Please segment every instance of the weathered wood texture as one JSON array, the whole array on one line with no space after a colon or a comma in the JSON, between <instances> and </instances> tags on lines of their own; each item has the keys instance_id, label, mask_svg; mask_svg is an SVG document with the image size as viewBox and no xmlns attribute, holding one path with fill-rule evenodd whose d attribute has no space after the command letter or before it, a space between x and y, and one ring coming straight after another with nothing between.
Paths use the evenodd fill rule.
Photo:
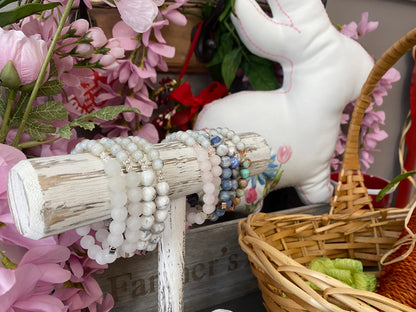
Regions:
<instances>
[{"instance_id":1,"label":"weathered wood texture","mask_svg":"<svg viewBox=\"0 0 416 312\"><path fill-rule=\"evenodd\" d=\"M237 223L242 219L237 219L232 221L220 222L191 229L186 232L184 288L184 312L194 312L212 307L234 299L240 298L257 290L257 280L252 274L246 254L242 251L238 243ZM104 292L110 292L115 300L114 312L158 312L157 302L158 298L158 281L157 252L155 251L143 256L137 256L127 259L119 259L114 263L103 273L94 276ZM323 214L329 212L329 205L302 207L282 211L278 213L299 214ZM279 209L278 202L275 210Z\"/></svg>"},{"instance_id":2,"label":"weathered wood texture","mask_svg":"<svg viewBox=\"0 0 416 312\"><path fill-rule=\"evenodd\" d=\"M8 192L10 207L17 228L26 237L37 239L56 234L81 226L110 218L110 201L107 177L104 172L104 161L87 153L82 154L35 158L22 161L11 169L8 182ZM164 162L163 176L170 185L170 198L179 198L202 190L202 183L195 150L180 143L158 143L154 146L160 153L160 157ZM264 171L269 163L270 151L266 141L259 135L252 133L247 133L239 135L246 146L246 154L253 161L250 170L252 176ZM139 170L138 166L134 166L135 170Z\"/></svg>"},{"instance_id":3,"label":"weathered wood texture","mask_svg":"<svg viewBox=\"0 0 416 312\"><path fill-rule=\"evenodd\" d=\"M184 262L185 245L186 196L172 201L169 216L165 223L165 229L163 233L162 238L158 246L158 302L158 312L183 312Z\"/></svg>"}]
</instances>

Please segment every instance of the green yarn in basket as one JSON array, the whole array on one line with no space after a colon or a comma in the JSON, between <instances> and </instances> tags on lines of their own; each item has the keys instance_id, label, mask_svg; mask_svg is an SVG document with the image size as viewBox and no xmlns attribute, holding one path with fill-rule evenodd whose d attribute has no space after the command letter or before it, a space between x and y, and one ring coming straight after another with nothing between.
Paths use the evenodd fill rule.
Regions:
<instances>
[{"instance_id":1,"label":"green yarn in basket","mask_svg":"<svg viewBox=\"0 0 416 312\"><path fill-rule=\"evenodd\" d=\"M323 273L336 279L356 289L364 290L369 291L375 291L377 282L376 277L372 274L364 273L362 264L359 260L344 258L341 259L339 258L332 260L325 257L315 259L311 262L309 266L312 270ZM316 286L313 288L317 288Z\"/></svg>"}]
</instances>

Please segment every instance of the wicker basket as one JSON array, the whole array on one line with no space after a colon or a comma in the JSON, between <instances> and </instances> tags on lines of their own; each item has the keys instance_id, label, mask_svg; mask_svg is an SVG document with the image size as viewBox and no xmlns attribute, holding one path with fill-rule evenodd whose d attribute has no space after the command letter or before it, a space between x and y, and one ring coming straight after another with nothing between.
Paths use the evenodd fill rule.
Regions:
<instances>
[{"instance_id":1,"label":"wicker basket","mask_svg":"<svg viewBox=\"0 0 416 312\"><path fill-rule=\"evenodd\" d=\"M358 151L358 141L360 128L365 110L370 105L370 96L377 83L389 68L402 56L416 44L416 29L414 29L388 49L376 63L362 89L351 120L344 158L338 184L331 202L331 209L329 214L318 216L313 215L253 214L239 223L239 244L248 256L252 270L257 279L267 311L359 311L416 311L416 310L373 292L357 290L327 275L311 270L306 266L314 259L320 257L337 258L351 258L360 260L368 271L370 267L378 277L381 270L380 260L385 253L389 251L401 232L409 208L391 208L375 210L367 193L360 170ZM310 283L319 287L321 291L311 287Z\"/></svg>"}]
</instances>

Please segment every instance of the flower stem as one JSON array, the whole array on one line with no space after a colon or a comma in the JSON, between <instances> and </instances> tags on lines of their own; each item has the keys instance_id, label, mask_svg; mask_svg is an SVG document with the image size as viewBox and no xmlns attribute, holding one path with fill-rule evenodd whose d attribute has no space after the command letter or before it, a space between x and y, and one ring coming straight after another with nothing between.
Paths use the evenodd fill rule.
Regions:
<instances>
[{"instance_id":1,"label":"flower stem","mask_svg":"<svg viewBox=\"0 0 416 312\"><path fill-rule=\"evenodd\" d=\"M61 32L66 22L67 17L68 17L72 7L74 0L68 0L64 11L59 21L59 24L47 53L46 57L44 61L38 77L28 102L21 122L17 131L17 133L12 145L17 148L27 120L31 111L32 107L37 95L39 89L46 75L46 70L52 57L53 52L56 45L60 37Z\"/></svg>"},{"instance_id":2,"label":"flower stem","mask_svg":"<svg viewBox=\"0 0 416 312\"><path fill-rule=\"evenodd\" d=\"M0 130L0 143L4 143L5 140L8 132L8 125L12 108L14 104L14 100L15 100L17 94L16 90L10 90L10 92L7 100L7 104L4 116Z\"/></svg>"},{"instance_id":3,"label":"flower stem","mask_svg":"<svg viewBox=\"0 0 416 312\"><path fill-rule=\"evenodd\" d=\"M16 264L11 261L10 260L5 254L5 252L0 251L0 261L3 265L4 268L9 269L14 269L18 266Z\"/></svg>"},{"instance_id":4,"label":"flower stem","mask_svg":"<svg viewBox=\"0 0 416 312\"><path fill-rule=\"evenodd\" d=\"M17 147L20 149L23 149L33 147L44 144L51 143L55 141L56 141L62 137L56 137L51 139L39 142L40 141L29 141L20 143Z\"/></svg>"}]
</instances>

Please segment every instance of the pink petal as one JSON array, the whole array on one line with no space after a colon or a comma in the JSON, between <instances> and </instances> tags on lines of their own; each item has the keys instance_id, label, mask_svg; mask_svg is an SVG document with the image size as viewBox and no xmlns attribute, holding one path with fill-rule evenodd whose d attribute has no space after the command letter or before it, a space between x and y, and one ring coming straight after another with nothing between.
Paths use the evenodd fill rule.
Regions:
<instances>
[{"instance_id":1,"label":"pink petal","mask_svg":"<svg viewBox=\"0 0 416 312\"><path fill-rule=\"evenodd\" d=\"M63 283L67 281L71 278L71 272L62 268L61 266L55 263L48 263L46 264L41 264L37 265L40 270L41 270L42 274L40 280L45 282L54 284L57 283Z\"/></svg>"},{"instance_id":2,"label":"pink petal","mask_svg":"<svg viewBox=\"0 0 416 312\"><path fill-rule=\"evenodd\" d=\"M116 5L120 13L121 19L135 31L139 33L142 33L148 30L151 26L158 13L158 9L152 0L120 0L116 1Z\"/></svg>"},{"instance_id":3,"label":"pink petal","mask_svg":"<svg viewBox=\"0 0 416 312\"><path fill-rule=\"evenodd\" d=\"M149 42L149 48L155 52L156 53L163 56L170 58L174 57L175 53L175 47L169 46L164 44L160 44L155 42Z\"/></svg>"},{"instance_id":4,"label":"pink petal","mask_svg":"<svg viewBox=\"0 0 416 312\"><path fill-rule=\"evenodd\" d=\"M149 141L150 143L155 144L159 141L159 135L157 130L153 124L151 123L146 123L141 127L140 131L137 131L133 134L142 137Z\"/></svg>"},{"instance_id":5,"label":"pink petal","mask_svg":"<svg viewBox=\"0 0 416 312\"><path fill-rule=\"evenodd\" d=\"M119 21L114 25L112 30L113 36L119 40L120 44L120 45L124 50L131 51L138 47L138 41L136 40L137 34L134 30L123 21Z\"/></svg>"},{"instance_id":6,"label":"pink petal","mask_svg":"<svg viewBox=\"0 0 416 312\"><path fill-rule=\"evenodd\" d=\"M26 159L25 154L19 150L11 146L4 144L0 144L0 198L8 198L6 193L7 189L7 180L8 174L11 168L20 161Z\"/></svg>"},{"instance_id":7,"label":"pink petal","mask_svg":"<svg viewBox=\"0 0 416 312\"><path fill-rule=\"evenodd\" d=\"M181 13L176 10L172 10L170 11L165 13L164 15L173 23L177 25L184 26L187 24L187 20L185 16Z\"/></svg>"},{"instance_id":8,"label":"pink petal","mask_svg":"<svg viewBox=\"0 0 416 312\"><path fill-rule=\"evenodd\" d=\"M20 264L31 263L37 264L50 263L57 263L66 261L70 257L70 253L69 249L63 246L57 245L50 246L41 246L32 248L25 254L20 263Z\"/></svg>"},{"instance_id":9,"label":"pink petal","mask_svg":"<svg viewBox=\"0 0 416 312\"><path fill-rule=\"evenodd\" d=\"M30 299L24 300L20 300L13 306L24 311L39 312L60 312L64 311L64 306L61 300L53 296L49 295L39 295L35 296L31 296Z\"/></svg>"}]
</instances>

